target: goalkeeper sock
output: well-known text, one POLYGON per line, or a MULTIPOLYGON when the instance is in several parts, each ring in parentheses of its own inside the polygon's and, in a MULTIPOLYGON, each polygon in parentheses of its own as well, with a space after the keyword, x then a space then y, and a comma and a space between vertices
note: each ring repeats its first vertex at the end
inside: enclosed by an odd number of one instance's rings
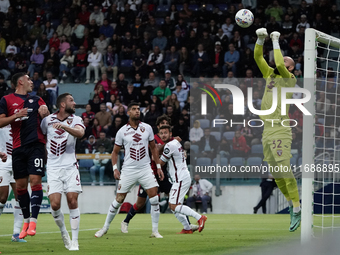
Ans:
POLYGON ((294 178, 288 178, 290 179, 286 179, 286 184, 288 192, 289 190, 289 195, 291 198, 293 204, 294 210, 295 213, 296 211, 296 210, 300 211, 298 209, 295 208, 300 208, 299 195, 296 179, 294 178))
POLYGON ((64 215, 61 209, 57 210, 58 211, 51 210, 51 213, 54 219, 56 224, 59 228, 62 233, 63 233, 67 232, 64 220, 64 215))
POLYGON ((118 211, 121 205, 121 203, 118 203, 115 199, 110 206, 107 214, 106 220, 104 226, 108 230, 111 223, 118 211))
POLYGON ((71 229, 72 231, 72 240, 78 240, 79 229, 80 217, 80 213, 79 208, 75 208, 77 209, 70 209, 70 217, 69 215, 71 229))
POLYGON ((17 189, 18 199, 23 215, 24 219, 29 219, 30 217, 30 197, 28 192, 27 189, 17 189))
POLYGON ((136 202, 130 209, 125 219, 124 220, 125 223, 129 223, 132 218, 133 218, 139 209, 136 204, 136 202))
POLYGON ((292 200, 289 200, 288 203, 290 207, 294 205, 293 204, 292 200))
POLYGON ((32 218, 36 218, 37 220, 40 209, 43 198, 43 193, 42 186, 43 185, 40 184, 32 186, 31 202, 32 218))
POLYGON ((15 234, 19 234, 22 226, 23 218, 22 212, 20 207, 19 202, 16 202, 16 204, 14 208, 14 222, 13 235, 15 234))

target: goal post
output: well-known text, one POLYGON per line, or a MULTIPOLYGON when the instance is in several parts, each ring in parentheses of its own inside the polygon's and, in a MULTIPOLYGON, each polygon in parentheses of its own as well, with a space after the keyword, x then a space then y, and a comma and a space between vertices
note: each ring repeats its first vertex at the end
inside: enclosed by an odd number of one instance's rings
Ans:
POLYGON ((302 175, 302 190, 301 197, 302 203, 301 240, 302 243, 310 242, 315 234, 315 228, 321 229, 322 235, 325 230, 333 230, 340 227, 337 223, 339 216, 334 214, 339 213, 340 204, 339 200, 340 194, 338 187, 340 186, 339 175, 334 169, 334 166, 339 165, 340 151, 340 138, 339 119, 340 113, 339 109, 340 89, 337 85, 340 74, 340 39, 335 37, 313 29, 306 29, 305 34, 304 65, 304 88, 309 90, 312 96, 310 101, 305 103, 305 107, 311 112, 311 116, 304 115, 303 120, 302 163, 301 167, 302 175), (333 169, 325 173, 306 171, 305 166, 309 169, 312 164, 316 164, 319 162, 327 166, 328 170, 333 169), (313 200, 316 194, 321 198, 316 205, 313 200), (323 132, 316 134, 316 128, 322 127, 323 132), (319 213, 315 215, 313 211, 317 204, 319 213), (319 102, 316 101, 323 93, 324 100, 319 102), (316 116, 320 117, 321 121, 316 123, 316 116), (317 215, 319 218, 317 222, 313 222, 317 215), (315 138, 320 138, 317 144, 315 138), (318 103, 320 107, 316 111, 318 103), (333 107, 331 112, 329 107, 333 107), (319 75, 317 78, 317 71, 319 75))
POLYGON ((311 112, 312 116, 304 115, 303 118, 303 132, 302 161, 301 169, 302 173, 301 210, 302 210, 301 215, 302 219, 301 224, 301 242, 304 243, 310 241, 312 237, 313 213, 313 181, 314 175, 311 173, 304 172, 304 165, 314 163, 314 131, 310 128, 314 126, 314 112, 315 94, 314 96, 315 88, 316 64, 316 40, 316 34, 314 29, 307 29, 305 33, 304 67, 304 88, 311 92, 311 99, 304 106, 311 112))

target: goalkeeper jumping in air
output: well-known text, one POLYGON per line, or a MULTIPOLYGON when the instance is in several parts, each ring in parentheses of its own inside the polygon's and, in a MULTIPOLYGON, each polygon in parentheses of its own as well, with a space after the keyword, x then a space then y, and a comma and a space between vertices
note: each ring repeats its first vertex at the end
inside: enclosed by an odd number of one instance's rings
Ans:
MULTIPOLYGON (((301 220, 301 214, 298 189, 296 180, 291 170, 290 164, 291 152, 292 133, 290 127, 285 127, 280 123, 284 120, 289 119, 288 112, 290 107, 287 107, 286 114, 281 116, 281 87, 294 87, 296 83, 296 79, 293 73, 295 65, 293 58, 287 57, 283 57, 280 50, 279 41, 280 33, 275 31, 271 33, 270 38, 272 39, 274 52, 275 68, 269 67, 263 56, 263 46, 265 39, 268 36, 266 28, 261 28, 256 30, 258 38, 255 45, 254 56, 256 62, 266 82, 265 90, 261 105, 261 110, 267 110, 271 108, 273 101, 273 87, 277 88, 277 97, 278 101, 276 109, 272 114, 259 116, 264 122, 264 128, 262 141, 263 145, 264 161, 266 161, 270 167, 278 169, 289 169, 289 171, 271 171, 274 177, 278 187, 288 201, 291 220, 289 231, 293 232, 299 227, 301 220)), ((287 93, 287 98, 291 98, 294 93, 287 93)), ((284 124, 289 126, 289 122, 284 124)))

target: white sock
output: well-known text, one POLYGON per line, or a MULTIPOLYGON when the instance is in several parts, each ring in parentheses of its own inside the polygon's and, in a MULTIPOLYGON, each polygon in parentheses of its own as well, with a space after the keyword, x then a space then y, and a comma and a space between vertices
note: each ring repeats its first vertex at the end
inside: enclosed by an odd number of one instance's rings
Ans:
POLYGON ((289 200, 288 203, 290 207, 294 205, 293 204, 292 200, 289 200))
POLYGON ((183 226, 184 229, 187 230, 191 230, 191 229, 186 216, 182 214, 178 213, 175 213, 175 215, 178 220, 183 226))
POLYGON ((0 202, 0 216, 2 214, 4 206, 6 205, 0 202))
POLYGON ((300 207, 294 207, 293 210, 294 213, 296 213, 300 212, 301 208, 300 210, 300 207))
POLYGON ((14 220, 13 235, 18 234, 20 233, 23 221, 23 216, 18 200, 14 208, 14 220))
POLYGON ((64 215, 61 209, 57 210, 58 211, 51 210, 51 212, 57 226, 59 227, 61 232, 63 233, 67 232, 64 220, 64 215))
POLYGON ((197 220, 199 220, 201 217, 201 215, 194 211, 189 207, 185 205, 178 205, 177 207, 176 205, 175 212, 177 213, 184 214, 184 215, 193 217, 197 220))
POLYGON ((75 208, 77 209, 70 209, 70 224, 72 232, 72 241, 77 240, 78 240, 79 229, 80 217, 80 213, 79 208, 75 208))
POLYGON ((106 220, 104 226, 105 228, 109 229, 109 227, 111 223, 118 211, 121 205, 121 203, 118 203, 115 199, 110 206, 107 214, 106 220))
POLYGON ((158 195, 155 196, 149 199, 151 205, 151 209, 152 227, 152 232, 158 232, 158 226, 160 214, 159 199, 158 195))

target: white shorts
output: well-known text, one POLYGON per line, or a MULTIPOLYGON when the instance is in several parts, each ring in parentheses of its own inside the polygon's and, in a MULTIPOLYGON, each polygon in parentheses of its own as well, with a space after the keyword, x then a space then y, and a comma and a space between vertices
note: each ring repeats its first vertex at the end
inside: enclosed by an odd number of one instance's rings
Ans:
POLYGON ((180 181, 177 183, 173 183, 169 195, 170 197, 168 202, 174 205, 181 204, 184 204, 183 203, 185 196, 189 190, 191 185, 191 181, 190 179, 187 179, 180 181))
POLYGON ((138 182, 144 189, 145 190, 147 190, 154 187, 158 187, 159 186, 150 165, 146 165, 145 167, 141 167, 138 172, 134 169, 125 168, 123 167, 121 174, 119 183, 117 193, 125 193, 129 192, 134 185, 138 182))
POLYGON ((15 183, 15 181, 13 177, 13 171, 11 170, 2 170, 4 169, 0 170, 0 187, 7 186, 8 186, 12 183, 15 183))
POLYGON ((76 165, 73 166, 68 168, 55 169, 47 168, 47 176, 48 188, 47 192, 49 196, 50 195, 54 193, 66 193, 70 192, 81 193, 82 191, 80 179, 80 175, 78 169, 76 165))

